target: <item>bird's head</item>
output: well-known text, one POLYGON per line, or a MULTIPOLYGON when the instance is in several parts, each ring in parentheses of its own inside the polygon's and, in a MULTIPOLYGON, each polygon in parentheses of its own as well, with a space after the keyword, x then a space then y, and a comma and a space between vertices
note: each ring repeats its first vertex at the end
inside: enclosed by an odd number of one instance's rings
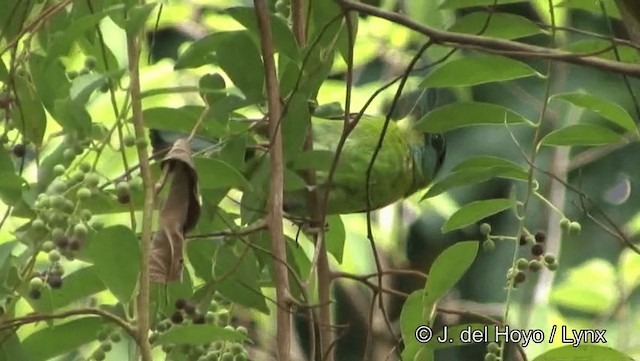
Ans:
POLYGON ((417 168, 414 174, 414 186, 415 190, 424 188, 433 181, 445 160, 446 154, 446 143, 443 134, 436 134, 424 133, 421 142, 416 142, 411 145, 411 149, 413 154, 414 164, 417 168))

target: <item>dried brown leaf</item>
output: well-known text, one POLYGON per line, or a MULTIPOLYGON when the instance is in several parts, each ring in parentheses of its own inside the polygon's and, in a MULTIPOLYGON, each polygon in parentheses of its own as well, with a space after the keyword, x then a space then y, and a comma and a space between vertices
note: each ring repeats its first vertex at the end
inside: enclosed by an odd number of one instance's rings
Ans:
MULTIPOLYGON (((200 212, 199 193, 196 170, 192 158, 190 143, 188 139, 184 138, 176 141, 172 148, 162 161, 161 165, 166 176, 165 181, 159 183, 157 187, 164 188, 167 184, 171 184, 161 208, 158 229, 154 235, 150 263, 150 278, 153 282, 164 283, 176 281, 180 279, 182 269, 185 238, 186 234, 194 228, 198 220, 200 212)), ((162 189, 156 189, 157 193, 162 189)))

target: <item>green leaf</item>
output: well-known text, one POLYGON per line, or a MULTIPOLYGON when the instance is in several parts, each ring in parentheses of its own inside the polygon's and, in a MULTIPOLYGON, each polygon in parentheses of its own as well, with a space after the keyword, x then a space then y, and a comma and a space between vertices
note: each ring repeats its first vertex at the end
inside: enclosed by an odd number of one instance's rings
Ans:
POLYGON ((283 150, 285 157, 298 154, 302 151, 308 127, 311 123, 311 117, 309 109, 308 98, 304 96, 299 92, 295 92, 289 99, 287 105, 287 109, 285 114, 281 121, 282 127, 282 134, 283 150))
POLYGON ((284 187, 284 191, 287 192, 305 189, 307 185, 303 177, 297 173, 285 167, 283 174, 284 187))
POLYGON ((452 26, 448 29, 449 31, 470 34, 478 34, 484 29, 481 35, 489 37, 507 39, 515 39, 540 34, 542 33, 541 29, 532 21, 520 15, 496 12, 489 13, 485 12, 473 12, 461 18, 452 26))
POLYGON ((230 300, 238 303, 247 307, 253 308, 268 315, 269 310, 259 284, 260 272, 254 252, 250 249, 243 249, 239 251, 237 256, 232 247, 226 246, 222 246, 218 248, 214 261, 213 274, 216 287, 219 292, 230 300))
POLYGON ((26 183, 26 181, 16 173, 15 168, 13 162, 10 157, 8 150, 4 147, 0 147, 0 169, 3 169, 2 177, 0 177, 0 192, 20 192, 22 185, 26 183))
POLYGON ((429 315, 424 315, 423 310, 424 312, 423 303, 424 293, 422 290, 418 290, 411 293, 404 302, 400 316, 400 325, 402 338, 406 346, 413 343, 418 343, 414 335, 417 328, 422 325, 426 325, 428 322, 429 315))
POLYGON ((499 82, 533 76, 537 76, 541 77, 543 76, 525 63, 501 56, 493 55, 483 55, 479 56, 469 56, 455 59, 447 62, 430 73, 420 85, 420 87, 442 87, 469 86, 492 82, 499 82))
POLYGON ((455 244, 445 249, 436 259, 430 269, 424 289, 424 296, 423 300, 424 312, 428 312, 430 316, 433 308, 439 299, 449 292, 462 277, 474 261, 478 250, 478 241, 463 241, 455 244))
POLYGON ((593 259, 584 263, 577 267, 571 269, 563 281, 555 286, 550 295, 550 299, 554 304, 584 312, 598 314, 605 312, 615 307, 617 299, 616 294, 616 281, 617 283, 616 271, 612 264, 602 259, 593 259))
MULTIPOLYGON (((297 44, 292 32, 285 19, 280 16, 270 13, 270 22, 274 49, 276 53, 282 54, 293 60, 298 59, 300 55, 297 44)), ((260 31, 257 25, 255 11, 253 7, 233 7, 225 10, 227 13, 237 21, 247 28, 254 37, 256 44, 259 44, 259 39, 260 31)))
MULTIPOLYGON (((186 137, 196 125, 205 108, 202 106, 194 106, 190 105, 177 108, 158 107, 148 108, 143 111, 146 126, 150 128, 177 132, 182 134, 186 137)), ((200 136, 212 139, 212 145, 214 144, 214 140, 225 136, 229 133, 224 125, 216 119, 211 117, 212 113, 205 114, 205 116, 201 125, 195 133, 200 136)), ((167 140, 172 142, 176 139, 167 140)))
POLYGON ((211 74, 206 74, 201 77, 199 81, 199 88, 201 95, 206 102, 211 106, 212 106, 226 95, 226 89, 225 91, 226 84, 224 79, 221 75, 217 73, 211 74))
POLYGON ((346 238, 346 233, 344 225, 342 219, 339 215, 332 215, 327 217, 328 229, 325 235, 325 240, 327 248, 330 254, 334 256, 339 264, 342 264, 343 256, 344 246, 346 238))
POLYGON ((23 348, 26 352, 30 361, 46 361, 59 355, 71 352, 77 349, 81 346, 89 342, 95 341, 97 332, 103 327, 104 321, 98 317, 84 317, 61 324, 51 326, 35 332, 22 341, 23 348))
POLYGON ((107 287, 123 304, 127 304, 131 299, 137 283, 137 278, 140 271, 140 248, 138 239, 130 228, 118 225, 105 228, 92 235, 88 243, 88 254, 91 258, 96 268, 98 275, 107 287))
POLYGON ((51 312, 77 301, 84 299, 104 290, 105 290, 105 285, 98 276, 97 270, 95 266, 88 266, 73 272, 63 278, 63 287, 55 290, 48 288, 43 288, 41 298, 37 300, 29 299, 29 302, 34 309, 40 312, 51 312))
POLYGON ((34 87, 23 76, 14 76, 15 88, 19 102, 19 105, 13 113, 16 121, 16 129, 22 133, 27 140, 40 147, 45 133, 46 125, 46 116, 43 105, 34 87))
POLYGON ((607 128, 601 126, 589 124, 575 124, 553 131, 545 136, 540 142, 541 145, 556 146, 579 146, 600 145, 617 143, 623 140, 623 137, 619 134, 607 128))
POLYGON ((128 12, 128 17, 126 20, 126 30, 132 33, 137 33, 141 30, 148 18, 151 13, 157 4, 151 3, 149 4, 139 5, 131 8, 128 12))
POLYGON ((578 107, 584 108, 596 113, 606 119, 628 131, 632 131, 633 132, 637 130, 634 120, 624 108, 613 102, 594 95, 581 93, 566 93, 553 96, 552 99, 564 100, 578 107))
MULTIPOLYGON (((560 7, 565 7, 583 10, 589 12, 593 14, 601 15, 601 10, 599 2, 595 2, 579 0, 564 0, 559 4, 555 6, 560 7)), ((608 16, 613 18, 620 19, 621 15, 614 1, 615 0, 601 0, 605 6, 608 16)))
POLYGON ((213 281, 212 268, 213 262, 216 249, 217 248, 212 239, 195 239, 189 241, 186 246, 187 250, 188 260, 194 269, 197 276, 208 282, 213 281))
POLYGON ((494 178, 503 178, 524 181, 528 180, 528 175, 526 171, 520 167, 516 166, 502 164, 494 166, 488 165, 485 167, 462 167, 455 169, 444 178, 434 183, 425 194, 422 199, 431 198, 454 188, 468 186, 478 184, 494 178))
POLYGON ((502 106, 494 104, 477 102, 456 102, 438 108, 431 111, 416 123, 415 129, 435 133, 440 133, 459 128, 475 125, 503 124, 507 123, 512 124, 527 123, 532 124, 526 118, 502 106))
POLYGON ((586 344, 582 344, 576 347, 570 345, 562 346, 548 351, 536 357, 533 361, 554 361, 569 360, 592 361, 600 361, 604 360, 611 361, 632 361, 634 359, 612 348, 603 346, 586 344))
POLYGON ((264 70, 260 54, 248 31, 241 31, 217 32, 196 41, 180 56, 176 62, 175 69, 193 68, 208 64, 218 64, 235 84, 251 102, 263 100, 264 70))
MULTIPOLYGON (((468 7, 493 6, 495 4, 495 0, 444 0, 440 6, 440 9, 456 9, 468 7)), ((500 0, 499 3, 501 5, 513 3, 527 2, 529 0, 500 0)))
POLYGON ((217 159, 199 157, 195 157, 194 160, 199 179, 199 184, 201 189, 219 189, 231 187, 235 187, 244 190, 251 190, 252 187, 248 180, 244 177, 240 171, 227 163, 217 159))
POLYGON ((154 344, 162 345, 167 344, 203 344, 218 341, 243 341, 246 337, 237 332, 213 325, 188 325, 182 326, 172 326, 169 330, 159 335, 156 342, 154 344))
POLYGON ((511 199, 489 199, 485 200, 475 201, 467 204, 454 213, 445 223, 442 227, 442 232, 444 233, 459 229, 472 224, 494 214, 498 213, 515 205, 514 201, 511 199))
POLYGON ((22 346, 16 332, 5 335, 4 341, 0 345, 0 361, 29 361, 27 354, 22 346))
POLYGON ((495 167, 503 167, 513 169, 515 178, 520 179, 527 179, 527 170, 515 162, 503 158, 492 156, 475 156, 477 157, 468 158, 454 166, 453 171, 457 171, 471 169, 485 169, 495 167))

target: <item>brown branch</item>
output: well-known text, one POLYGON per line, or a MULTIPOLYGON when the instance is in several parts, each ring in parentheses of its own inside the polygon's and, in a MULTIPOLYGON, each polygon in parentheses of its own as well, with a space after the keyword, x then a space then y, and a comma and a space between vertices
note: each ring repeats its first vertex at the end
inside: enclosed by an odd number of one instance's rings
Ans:
POLYGON ((427 36, 435 43, 455 47, 466 47, 473 46, 482 51, 514 57, 540 58, 559 61, 573 64, 587 66, 640 78, 640 65, 618 62, 590 56, 584 56, 565 51, 522 43, 514 41, 445 31, 430 27, 411 20, 401 14, 385 11, 375 7, 351 0, 334 0, 341 4, 344 8, 384 19, 404 26, 427 36))
MULTIPOLYGON (((274 57, 274 51, 268 11, 264 0, 254 0, 255 11, 260 32, 261 50, 264 64, 265 78, 267 90, 269 121, 271 174, 268 204, 268 221, 272 250, 275 257, 287 263, 286 248, 282 222, 283 218, 283 174, 284 170, 282 148, 282 138, 279 123, 282 115, 279 88, 274 57)), ((291 331, 289 282, 287 268, 281 262, 273 262, 273 275, 276 288, 276 300, 283 308, 277 308, 277 360, 288 361, 290 357, 290 345, 291 331)))
POLYGON ((115 315, 102 309, 94 308, 84 308, 82 309, 76 309, 54 314, 40 313, 31 314, 26 316, 16 318, 0 324, 0 330, 17 327, 20 327, 27 324, 34 323, 42 321, 67 318, 72 316, 89 315, 95 315, 116 324, 121 328, 136 341, 138 337, 134 328, 129 325, 126 321, 115 315))
MULTIPOLYGON (((140 271, 138 284, 137 307, 137 337, 142 361, 153 361, 150 344, 148 338, 150 324, 149 315, 150 284, 149 275, 149 265, 152 230, 152 222, 154 203, 154 184, 149 162, 149 157, 146 147, 138 146, 137 150, 144 187, 144 203, 140 246, 141 250, 140 271)), ((136 139, 142 139, 145 135, 141 99, 139 66, 140 50, 140 34, 127 31, 127 47, 129 67, 132 115, 136 139)))

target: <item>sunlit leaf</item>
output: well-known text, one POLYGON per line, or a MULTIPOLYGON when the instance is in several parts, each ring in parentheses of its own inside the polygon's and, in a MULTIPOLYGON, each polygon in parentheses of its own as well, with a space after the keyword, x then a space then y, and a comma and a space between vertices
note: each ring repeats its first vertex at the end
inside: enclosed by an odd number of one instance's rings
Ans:
POLYGON ((53 327, 49 326, 30 335, 22 342, 24 349, 29 357, 29 361, 43 361, 51 359, 59 355, 70 352, 91 341, 95 341, 97 333, 104 324, 104 320, 98 317, 84 317, 60 324, 53 327))
POLYGON ((533 361, 552 361, 569 360, 592 361, 600 361, 604 360, 611 361, 633 361, 633 358, 626 355, 621 352, 609 347, 582 343, 578 346, 568 345, 552 349, 544 353, 533 359, 533 361))
POLYGON ((491 55, 480 55, 478 56, 467 56, 449 61, 431 72, 423 81, 420 85, 422 87, 441 87, 470 86, 484 83, 505 81, 533 76, 542 76, 528 65, 522 62, 501 56, 491 55))
POLYGON ((509 199, 490 199, 486 200, 475 201, 467 204, 454 213, 445 223, 442 227, 442 232, 449 232, 472 224, 492 215, 512 207, 515 205, 513 200, 509 199))
POLYGON ((183 326, 176 326, 172 327, 167 331, 159 335, 155 343, 160 345, 167 344, 192 344, 203 344, 218 341, 243 341, 246 337, 236 331, 225 329, 225 328, 213 325, 185 325, 183 326))
POLYGON ((636 131, 636 127, 635 122, 628 112, 621 106, 615 103, 600 97, 591 94, 579 93, 566 93, 553 96, 552 99, 557 99, 566 101, 576 106, 587 109, 596 113, 606 119, 628 131, 636 131))
POLYGON ((455 129, 473 125, 486 125, 510 123, 508 124, 530 123, 527 119, 503 106, 488 103, 474 102, 456 102, 438 108, 433 110, 420 119, 415 126, 416 129, 434 133, 440 133, 455 129))
POLYGON ((478 34, 481 30, 483 36, 507 39, 515 39, 533 35, 541 34, 542 30, 532 21, 522 16, 513 14, 494 12, 490 13, 484 12, 473 12, 459 19, 455 24, 448 29, 450 31, 471 34, 478 34))
POLYGON ((555 286, 550 295, 552 303, 583 312, 600 313, 612 309, 616 302, 616 277, 614 267, 607 261, 600 259, 592 259, 575 268, 571 269, 567 277, 561 282, 555 286))
MULTIPOLYGON (((457 9, 462 8, 469 7, 490 6, 495 4, 497 2, 494 0, 444 0, 440 6, 441 9, 457 9)), ((527 2, 527 0, 500 0, 499 3, 501 5, 505 4, 516 3, 527 2)))
POLYGON ((553 131, 544 137, 539 143, 543 145, 556 146, 592 146, 616 143, 622 141, 623 137, 619 134, 607 128, 598 125, 586 124, 575 124, 553 131))

